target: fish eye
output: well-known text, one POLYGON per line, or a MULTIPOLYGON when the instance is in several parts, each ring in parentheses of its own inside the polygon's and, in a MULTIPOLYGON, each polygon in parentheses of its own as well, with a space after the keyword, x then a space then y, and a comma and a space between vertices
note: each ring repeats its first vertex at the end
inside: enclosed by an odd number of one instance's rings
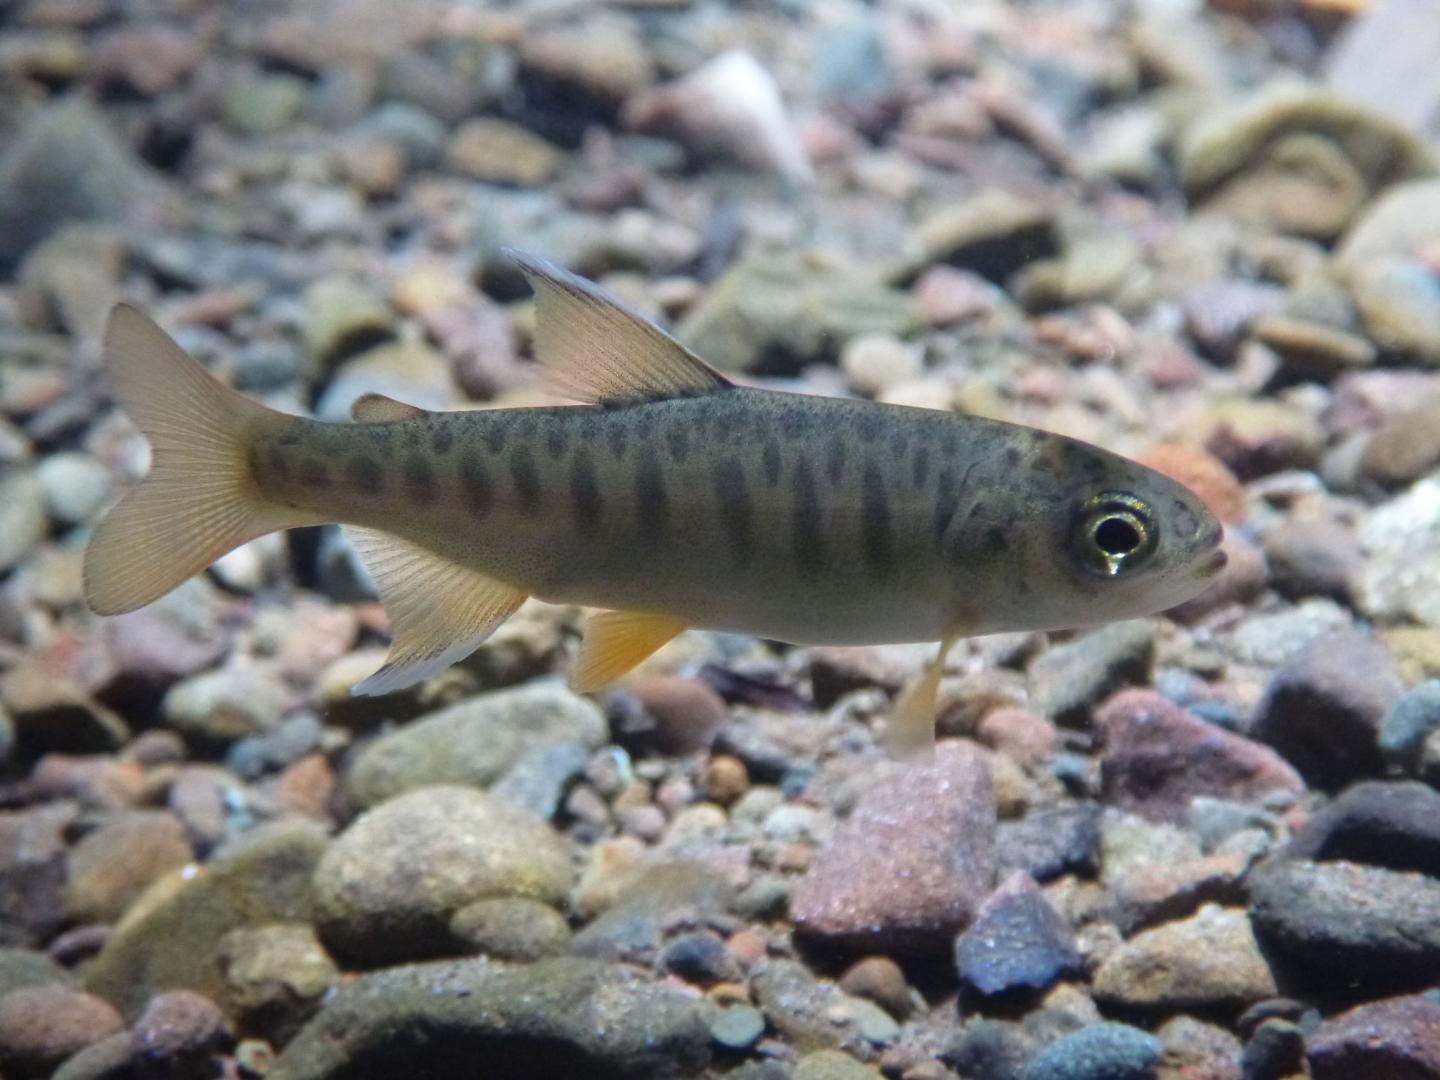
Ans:
POLYGON ((1072 552, 1087 569, 1105 576, 1114 577, 1143 563, 1154 550, 1158 539, 1150 508, 1142 499, 1124 493, 1106 492, 1090 498, 1080 509, 1071 538, 1072 552))

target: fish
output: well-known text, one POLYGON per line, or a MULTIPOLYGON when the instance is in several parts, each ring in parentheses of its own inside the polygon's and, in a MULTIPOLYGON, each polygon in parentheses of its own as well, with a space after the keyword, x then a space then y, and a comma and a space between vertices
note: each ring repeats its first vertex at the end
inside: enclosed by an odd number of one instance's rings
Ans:
POLYGON ((104 364, 118 403, 151 445, 151 470, 96 526, 84 557, 84 596, 94 613, 113 616, 149 604, 242 543, 275 531, 337 522, 350 538, 388 614, 392 642, 383 666, 354 689, 358 694, 386 694, 430 678, 471 653, 529 597, 592 609, 570 679, 579 692, 593 692, 614 682, 687 628, 734 632, 801 646, 939 642, 932 660, 895 703, 886 738, 899 755, 915 754, 933 743, 936 692, 946 656, 960 638, 997 632, 1067 630, 1163 611, 1202 592, 1224 564, 1221 525, 1194 492, 1153 470, 1075 438, 977 416, 739 386, 657 326, 592 283, 535 256, 511 250, 536 294, 533 350, 546 382, 571 404, 436 412, 372 393, 354 403, 351 423, 329 423, 275 411, 221 383, 134 306, 116 306, 104 334, 104 364))

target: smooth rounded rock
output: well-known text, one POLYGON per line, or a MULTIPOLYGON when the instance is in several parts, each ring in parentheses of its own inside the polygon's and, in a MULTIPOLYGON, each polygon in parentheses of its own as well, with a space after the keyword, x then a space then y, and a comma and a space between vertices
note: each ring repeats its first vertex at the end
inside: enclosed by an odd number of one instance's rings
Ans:
POLYGON ((521 896, 554 903, 566 897, 573 875, 568 844, 550 826, 530 813, 484 793, 468 788, 439 786, 418 789, 384 803, 355 821, 328 849, 316 868, 315 887, 321 936, 337 952, 365 965, 438 956, 458 950, 449 928, 451 917, 468 903, 491 896, 521 896))
POLYGON ((501 960, 528 962, 565 952, 572 937, 567 921, 553 907, 532 899, 521 897, 498 897, 474 901, 457 911, 450 923, 450 932, 476 952, 501 960))
POLYGON ((71 916, 81 922, 115 922, 153 881, 187 864, 194 856, 183 823, 171 812, 159 810, 138 810, 119 813, 85 836, 67 855, 66 907, 71 916))
POLYGON ((1021 1075, 1021 1080, 1150 1080, 1152 1066, 1161 1055, 1160 1042, 1147 1033, 1128 1025, 1113 1023, 1102 1023, 1089 1026, 1056 1040, 1033 1057, 1021 1075))
POLYGON ((132 1033, 136 1061, 142 1072, 163 1075, 200 1074, 232 1040, 228 1022, 218 1006, 208 998, 189 990, 173 990, 157 995, 151 999, 133 1026, 132 1033))
POLYGON ((0 1000, 0 1064, 19 1075, 44 1075, 67 1058, 91 1044, 122 1030, 124 1026, 122 1018, 111 1004, 93 995, 58 986, 36 986, 13 991, 0 1000))

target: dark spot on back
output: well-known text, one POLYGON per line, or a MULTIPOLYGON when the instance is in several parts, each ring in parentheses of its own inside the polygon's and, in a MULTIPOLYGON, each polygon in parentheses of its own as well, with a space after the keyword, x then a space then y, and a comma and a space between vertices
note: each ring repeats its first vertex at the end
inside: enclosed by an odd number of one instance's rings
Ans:
POLYGON ((471 453, 463 456, 460 463, 460 480, 467 507, 476 514, 485 514, 493 504, 494 494, 493 485, 487 466, 478 454, 471 453))
POLYGON ((938 548, 943 544, 946 531, 957 509, 961 490, 961 483, 954 468, 949 465, 944 465, 937 476, 936 497, 933 509, 932 526, 933 539, 938 548))
POLYGON ((330 487, 331 481, 329 471, 325 463, 317 458, 307 458, 299 465, 298 476, 300 483, 308 487, 323 489, 330 487))
POLYGON ((953 425, 949 425, 942 435, 944 453, 948 457, 956 456, 960 449, 960 434, 953 425))
POLYGON ((447 454, 451 448, 454 440, 453 425, 444 421, 439 421, 435 425, 431 435, 431 445, 436 454, 447 454))
POLYGON ((802 574, 813 575, 820 571, 823 546, 822 516, 814 471, 808 456, 802 451, 796 461, 792 480, 794 499, 792 511, 793 521, 793 537, 795 556, 802 574))
POLYGON ((680 416, 671 417, 670 422, 666 425, 665 440, 671 458, 678 463, 684 461, 688 455, 689 445, 688 432, 684 424, 684 418, 680 416))
POLYGON ((1011 468, 1017 467, 1020 465, 1023 455, 1019 447, 1012 445, 1007 445, 1002 454, 1005 465, 1011 468))
POLYGON ((283 432, 279 438, 280 445, 287 447, 292 447, 300 444, 302 437, 297 425, 283 432))
POLYGON ((618 458, 623 457, 626 451, 628 435, 628 423, 617 419, 610 419, 606 431, 606 440, 611 453, 618 458))
POLYGON ((577 528, 584 529, 592 527, 599 522, 603 507, 603 503, 599 488, 597 475, 590 455, 583 448, 577 451, 572 461, 570 483, 572 504, 577 528))
POLYGON ((565 454, 568 444, 568 434, 561 423, 552 421, 548 426, 546 441, 547 452, 552 459, 558 460, 565 454))
POLYGON ((917 488, 923 487, 929 475, 930 463, 930 452, 928 446, 922 441, 916 448, 912 463, 912 483, 917 488))
POLYGON ((409 499, 417 503, 428 503, 435 499, 435 477, 430 463, 423 454, 415 453, 408 457, 403 466, 402 481, 409 499))
POLYGON ((767 436, 763 451, 763 468, 766 482, 772 487, 778 484, 781 475, 782 463, 781 451, 777 440, 767 436))
POLYGON ((634 489, 638 526, 641 539, 650 543, 658 542, 663 536, 668 522, 668 500, 663 473, 657 460, 652 454, 647 454, 638 464, 634 477, 634 489))
POLYGON ((826 465, 826 477, 832 485, 839 483, 843 476, 847 449, 845 441, 846 435, 842 433, 837 433, 827 442, 826 465))
POLYGON ((422 422, 412 421, 404 422, 398 426, 400 437, 406 448, 415 449, 420 446, 422 438, 422 422))
POLYGON ((725 534, 728 546, 737 564, 745 565, 752 553, 752 508, 747 482, 742 468, 736 460, 727 458, 717 463, 712 470, 712 480, 720 512, 722 528, 725 534))
POLYGON ((908 435, 901 427, 895 427, 892 431, 889 442, 890 453, 896 458, 903 457, 908 447, 908 435))
POLYGON ((859 412, 855 425, 856 433, 863 442, 872 442, 880 437, 882 430, 882 419, 877 407, 870 406, 859 412))
POLYGON ((876 570, 890 569, 894 559, 894 550, 891 515, 882 470, 878 462, 868 459, 864 470, 862 488, 862 539, 867 563, 876 570))
POLYGON ((523 510, 531 512, 538 508, 540 499, 540 484, 533 457, 527 445, 516 445, 510 456, 509 465, 511 478, 517 500, 523 510))
POLYGON ((485 425, 484 438, 486 445, 491 452, 498 454, 504 447, 508 433, 508 421, 497 417, 488 421, 485 425))
POLYGON ((998 524, 990 526, 985 535, 986 548, 993 554, 998 554, 1006 548, 1008 543, 1007 532, 1004 526, 998 524))
POLYGON ((373 458, 366 455, 362 455, 355 458, 350 462, 348 472, 350 481, 361 494, 371 497, 378 496, 384 489, 384 475, 379 463, 373 458))

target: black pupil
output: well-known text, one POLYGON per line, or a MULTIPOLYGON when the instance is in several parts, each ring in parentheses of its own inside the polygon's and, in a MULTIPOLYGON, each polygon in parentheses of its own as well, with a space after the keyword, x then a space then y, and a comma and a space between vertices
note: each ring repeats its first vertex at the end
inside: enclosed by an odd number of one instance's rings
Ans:
POLYGON ((1093 537, 1098 547, 1107 554, 1116 556, 1128 554, 1138 546, 1141 539, 1139 531, 1133 523, 1122 517, 1108 517, 1101 521, 1094 530, 1093 537))

